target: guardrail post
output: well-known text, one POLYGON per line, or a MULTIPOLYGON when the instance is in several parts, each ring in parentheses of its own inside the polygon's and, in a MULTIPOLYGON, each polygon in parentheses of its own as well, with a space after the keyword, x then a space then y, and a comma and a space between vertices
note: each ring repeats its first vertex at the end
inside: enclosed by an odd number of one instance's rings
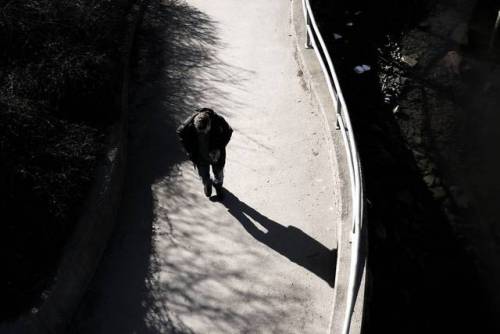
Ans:
POLYGON ((337 119, 336 130, 341 130, 340 119, 342 116, 342 111, 341 109, 342 107, 338 93, 335 95, 336 99, 336 106, 337 119))
POLYGON ((308 49, 312 48, 311 37, 308 32, 309 29, 307 29, 310 25, 310 20, 309 15, 307 15, 306 24, 306 43, 305 47, 308 49))
POLYGON ((310 15, 307 9, 307 7, 305 3, 305 0, 303 0, 303 8, 305 9, 305 13, 306 33, 306 39, 305 48, 308 49, 312 48, 311 37, 309 34, 311 22, 310 17, 310 15))

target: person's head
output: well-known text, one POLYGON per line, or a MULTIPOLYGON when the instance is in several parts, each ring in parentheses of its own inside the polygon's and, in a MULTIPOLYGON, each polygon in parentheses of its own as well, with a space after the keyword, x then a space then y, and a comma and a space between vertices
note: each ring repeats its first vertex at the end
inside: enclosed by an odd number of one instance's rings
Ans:
POLYGON ((197 132, 206 134, 210 131, 211 125, 210 113, 210 109, 205 108, 200 110, 198 114, 194 117, 194 126, 197 132))

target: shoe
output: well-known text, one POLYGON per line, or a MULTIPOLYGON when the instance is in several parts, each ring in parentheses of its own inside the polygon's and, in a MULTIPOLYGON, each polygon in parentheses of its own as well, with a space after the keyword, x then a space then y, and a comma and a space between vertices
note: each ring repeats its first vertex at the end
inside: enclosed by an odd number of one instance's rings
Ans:
POLYGON ((214 184, 215 190, 216 188, 216 192, 218 199, 219 200, 223 200, 224 196, 223 188, 222 184, 214 184))
POLYGON ((212 182, 207 182, 209 183, 204 184, 204 192, 206 196, 206 197, 210 197, 212 193, 212 182))

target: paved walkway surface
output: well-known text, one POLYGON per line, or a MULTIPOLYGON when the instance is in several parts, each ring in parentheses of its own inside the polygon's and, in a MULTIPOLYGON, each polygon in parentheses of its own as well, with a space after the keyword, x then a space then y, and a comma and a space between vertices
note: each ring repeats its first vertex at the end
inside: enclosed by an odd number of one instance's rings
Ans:
POLYGON ((134 78, 130 125, 129 166, 123 202, 115 233, 87 295, 72 325, 73 333, 327 333, 332 310, 336 252, 336 225, 340 220, 340 196, 335 161, 330 159, 329 145, 325 137, 321 113, 304 86, 295 54, 295 42, 290 23, 290 4, 289 0, 215 1, 190 0, 186 1, 168 1, 148 7, 138 42, 137 69, 134 78), (223 203, 213 202, 204 197, 201 185, 191 165, 185 158, 175 136, 175 127, 191 112, 201 106, 211 107, 225 116, 235 131, 229 145, 225 184, 227 195, 223 203))

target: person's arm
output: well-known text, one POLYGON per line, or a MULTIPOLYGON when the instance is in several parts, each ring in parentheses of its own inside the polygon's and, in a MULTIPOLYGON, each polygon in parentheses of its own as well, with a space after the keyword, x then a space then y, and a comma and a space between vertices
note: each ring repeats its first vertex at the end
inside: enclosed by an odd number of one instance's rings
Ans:
POLYGON ((193 119, 196 115, 196 113, 189 117, 178 127, 176 132, 179 138, 179 139, 188 155, 190 159, 191 158, 193 153, 193 148, 192 148, 188 137, 189 135, 189 127, 192 122, 193 119))
POLYGON ((220 124, 221 130, 222 128, 221 139, 221 145, 224 147, 226 147, 230 140, 233 132, 233 130, 231 127, 223 117, 219 116, 218 116, 220 124))

